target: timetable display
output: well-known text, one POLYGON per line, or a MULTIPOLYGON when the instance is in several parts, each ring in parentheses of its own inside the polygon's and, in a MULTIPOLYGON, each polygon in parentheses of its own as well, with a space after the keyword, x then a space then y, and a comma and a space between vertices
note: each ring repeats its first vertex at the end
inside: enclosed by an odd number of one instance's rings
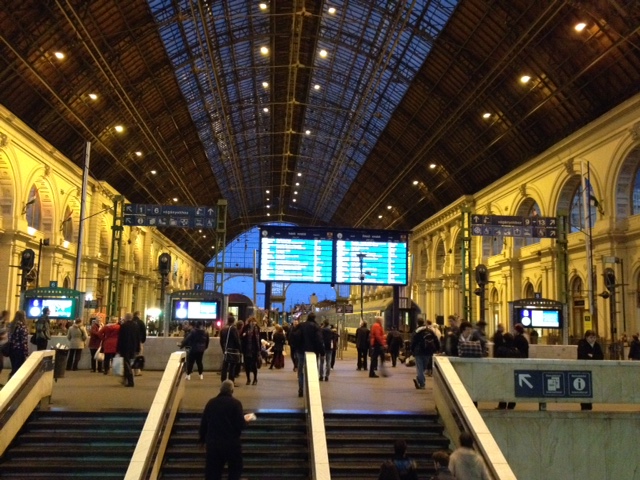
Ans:
POLYGON ((260 231, 260 268, 259 281, 322 283, 332 283, 334 261, 333 256, 333 232, 320 229, 302 229, 298 228, 263 226, 260 231))
POLYGON ((336 267, 335 282, 341 284, 362 284, 407 285, 408 281, 408 236, 405 232, 353 230, 354 231, 336 231, 335 240, 336 248, 335 263, 336 267), (362 270, 361 270, 359 253, 362 257, 362 270), (365 276, 361 281, 361 272, 365 276))

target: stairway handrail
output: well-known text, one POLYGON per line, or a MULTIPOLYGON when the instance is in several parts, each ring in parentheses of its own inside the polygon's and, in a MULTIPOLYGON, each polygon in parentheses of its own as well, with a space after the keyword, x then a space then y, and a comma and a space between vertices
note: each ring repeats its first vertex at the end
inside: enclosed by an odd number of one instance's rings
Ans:
POLYGON ((312 352, 305 352, 305 408, 307 424, 307 434, 309 446, 312 480, 331 480, 326 436, 323 411, 318 372, 316 354, 312 352))

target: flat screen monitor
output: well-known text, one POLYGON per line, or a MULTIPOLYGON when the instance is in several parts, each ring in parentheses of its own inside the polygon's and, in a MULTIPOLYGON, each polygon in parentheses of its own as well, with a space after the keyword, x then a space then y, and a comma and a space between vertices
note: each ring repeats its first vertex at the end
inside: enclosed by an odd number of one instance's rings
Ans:
POLYGON ((50 319, 75 319, 76 304, 76 300, 72 298, 29 298, 26 302, 25 310, 27 318, 32 319, 40 317, 44 308, 48 307, 50 312, 49 315, 50 319))
POLYGON ((219 315, 219 303, 215 301, 185 300, 174 300, 173 319, 177 321, 204 320, 209 321, 216 320, 219 315))
POLYGON ((556 309, 548 309, 522 307, 514 310, 514 323, 521 323, 526 328, 537 328, 560 329, 562 328, 562 314, 560 310, 556 309))

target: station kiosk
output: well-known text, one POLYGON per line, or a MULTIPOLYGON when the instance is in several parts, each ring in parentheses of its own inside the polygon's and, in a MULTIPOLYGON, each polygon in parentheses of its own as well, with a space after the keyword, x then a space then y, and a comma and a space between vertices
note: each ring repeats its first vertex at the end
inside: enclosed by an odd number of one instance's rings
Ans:
POLYGON ((509 302, 509 309, 511 322, 510 331, 518 323, 522 324, 531 337, 535 339, 537 337, 547 344, 559 344, 568 345, 568 340, 567 317, 568 313, 566 304, 554 300, 539 298, 530 298, 509 302))

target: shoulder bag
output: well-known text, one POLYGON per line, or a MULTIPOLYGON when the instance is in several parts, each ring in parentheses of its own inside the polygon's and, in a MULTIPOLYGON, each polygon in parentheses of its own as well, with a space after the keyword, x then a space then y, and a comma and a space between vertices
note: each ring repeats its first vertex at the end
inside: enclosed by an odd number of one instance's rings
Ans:
POLYGON ((241 363, 241 353, 238 349, 232 348, 228 348, 229 338, 231 334, 231 326, 227 332, 227 335, 225 345, 224 361, 231 364, 236 364, 241 363))

